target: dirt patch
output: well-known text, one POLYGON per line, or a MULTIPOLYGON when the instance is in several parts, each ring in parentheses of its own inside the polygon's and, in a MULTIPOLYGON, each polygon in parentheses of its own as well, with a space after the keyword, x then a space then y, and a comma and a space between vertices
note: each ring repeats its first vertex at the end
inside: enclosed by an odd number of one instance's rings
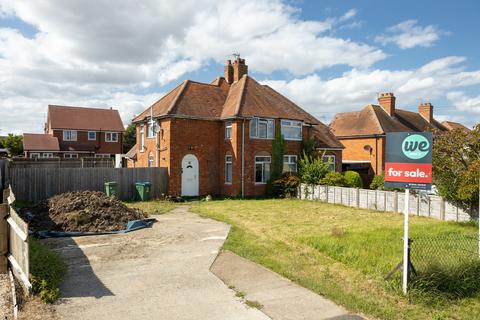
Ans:
POLYGON ((4 319, 8 320, 13 319, 13 310, 11 290, 10 284, 10 280, 8 274, 0 274, 0 319, 4 320, 4 319))
POLYGON ((107 197, 104 193, 96 191, 83 191, 66 193, 54 196, 31 207, 24 208, 20 210, 25 220, 29 222, 30 228, 34 231, 48 230, 53 231, 71 231, 94 232, 114 231, 126 229, 128 221, 142 219, 146 218, 145 213, 138 209, 128 207, 120 201, 111 197, 107 197))
POLYGON ((53 305, 43 303, 38 297, 27 297, 23 303, 19 312, 17 320, 53 320, 58 319, 55 312, 53 305))

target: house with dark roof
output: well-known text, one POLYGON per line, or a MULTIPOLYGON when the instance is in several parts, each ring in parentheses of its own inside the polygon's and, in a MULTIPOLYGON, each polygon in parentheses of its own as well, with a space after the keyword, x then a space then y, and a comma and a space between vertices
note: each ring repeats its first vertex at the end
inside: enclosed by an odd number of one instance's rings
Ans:
POLYGON ((284 171, 296 172, 298 158, 302 149, 302 144, 308 139, 314 139, 316 149, 325 156, 325 160, 330 162, 332 170, 341 170, 342 151, 343 147, 326 126, 293 102, 267 85, 262 85, 248 75, 248 67, 243 59, 238 57, 233 62, 228 60, 224 69, 224 77, 219 77, 209 84, 186 80, 133 119, 137 129, 137 144, 128 152, 129 166, 144 167, 164 167, 168 169, 169 179, 169 191, 170 195, 195 196, 209 194, 235 196, 252 196, 265 194, 266 184, 270 177, 272 157, 272 142, 277 133, 282 134, 285 140, 283 165, 284 171))
POLYGON ((359 172, 364 180, 364 184, 368 186, 374 175, 379 175, 383 174, 385 155, 385 137, 387 132, 433 132, 434 135, 449 131, 448 127, 436 120, 433 116, 434 106, 430 103, 421 103, 418 108, 418 112, 414 112, 396 108, 396 99, 393 93, 382 93, 378 99, 378 105, 371 104, 356 112, 346 112, 336 114, 330 126, 330 128, 337 138, 345 147, 343 154, 342 166, 344 170, 353 170, 359 172))
POLYGON ((443 120, 442 125, 450 131, 457 130, 461 130, 467 132, 471 131, 472 130, 460 123, 451 121, 444 121, 443 120))
POLYGON ((122 136, 124 131, 124 127, 118 111, 113 109, 108 109, 62 106, 53 105, 49 105, 48 110, 47 121, 45 125, 45 133, 41 134, 24 133, 23 138, 23 142, 25 157, 30 158, 48 158, 59 157, 63 159, 75 159, 83 157, 88 157, 109 158, 122 153, 122 136))

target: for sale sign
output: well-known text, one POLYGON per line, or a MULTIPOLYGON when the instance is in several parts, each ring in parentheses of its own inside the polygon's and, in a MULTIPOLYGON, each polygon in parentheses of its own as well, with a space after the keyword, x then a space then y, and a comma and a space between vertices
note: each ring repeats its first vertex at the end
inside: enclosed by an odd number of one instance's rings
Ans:
POLYGON ((395 132, 386 134, 385 180, 385 187, 390 188, 399 188, 430 189, 432 181, 432 134, 427 132, 395 132))

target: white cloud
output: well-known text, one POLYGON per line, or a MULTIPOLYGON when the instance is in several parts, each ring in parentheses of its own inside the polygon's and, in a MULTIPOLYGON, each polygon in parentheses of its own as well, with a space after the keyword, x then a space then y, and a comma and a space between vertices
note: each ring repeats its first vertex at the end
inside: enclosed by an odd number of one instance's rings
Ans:
MULTIPOLYGON (((480 95, 475 97, 471 97, 467 96, 464 92, 460 91, 453 91, 448 93, 447 92, 447 97, 450 102, 454 106, 460 111, 466 112, 470 112, 480 114, 480 95)), ((480 120, 480 116, 476 119, 480 120)))
POLYGON ((440 30, 435 25, 428 25, 424 27, 418 26, 416 20, 408 20, 388 28, 386 34, 379 35, 375 39, 375 41, 385 45, 393 43, 402 49, 409 49, 417 46, 426 47, 430 47, 439 39, 441 35, 448 34, 440 30))
MULTIPOLYGON (((345 73, 339 77, 326 80, 317 75, 313 75, 289 81, 264 81, 278 90, 320 119, 329 122, 336 112, 358 110, 370 103, 377 104, 377 94, 383 92, 394 92, 397 98, 397 105, 401 108, 416 110, 419 103, 428 101, 432 102, 445 97, 445 93, 454 88, 459 88, 474 85, 480 85, 480 70, 472 71, 458 71, 462 69, 458 64, 465 60, 460 57, 448 57, 441 59, 435 60, 417 69, 401 70, 360 70, 354 69, 345 73)), ((457 92, 452 92, 447 95, 448 99, 458 101, 457 107, 464 115, 468 125, 479 121, 478 117, 471 113, 479 111, 480 103, 480 97, 468 98, 457 92)))
MULTIPOLYGON (((235 51, 239 51, 247 58, 252 71, 268 73, 282 69, 298 77, 336 65, 345 65, 361 70, 386 57, 381 50, 363 43, 326 35, 340 21, 351 21, 357 10, 351 9, 338 19, 331 18, 324 21, 300 20, 298 9, 279 0, 220 1, 208 0, 163 1, 151 0, 136 1, 122 0, 93 0, 75 1, 53 0, 36 1, 22 0, 0 0, 0 16, 20 19, 39 31, 32 36, 23 34, 21 30, 0 28, 0 126, 3 130, 19 132, 39 127, 48 103, 85 105, 90 101, 96 105, 106 106, 129 94, 134 101, 145 102, 145 96, 137 92, 147 92, 176 80, 186 73, 198 70, 213 61, 221 63, 235 51), (20 110, 29 109, 29 117, 22 117, 20 110), (21 123, 13 119, 22 119, 21 123)), ((131 115, 132 104, 120 104, 123 115, 131 115)))

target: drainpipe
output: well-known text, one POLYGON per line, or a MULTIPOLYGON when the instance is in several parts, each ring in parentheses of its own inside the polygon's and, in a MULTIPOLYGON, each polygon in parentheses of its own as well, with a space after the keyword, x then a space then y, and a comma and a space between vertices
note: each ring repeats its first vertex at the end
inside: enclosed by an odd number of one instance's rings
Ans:
POLYGON ((242 126, 242 166, 241 171, 242 169, 241 176, 241 193, 243 199, 244 197, 244 181, 245 165, 244 158, 245 150, 244 146, 245 140, 245 119, 243 119, 242 126))

